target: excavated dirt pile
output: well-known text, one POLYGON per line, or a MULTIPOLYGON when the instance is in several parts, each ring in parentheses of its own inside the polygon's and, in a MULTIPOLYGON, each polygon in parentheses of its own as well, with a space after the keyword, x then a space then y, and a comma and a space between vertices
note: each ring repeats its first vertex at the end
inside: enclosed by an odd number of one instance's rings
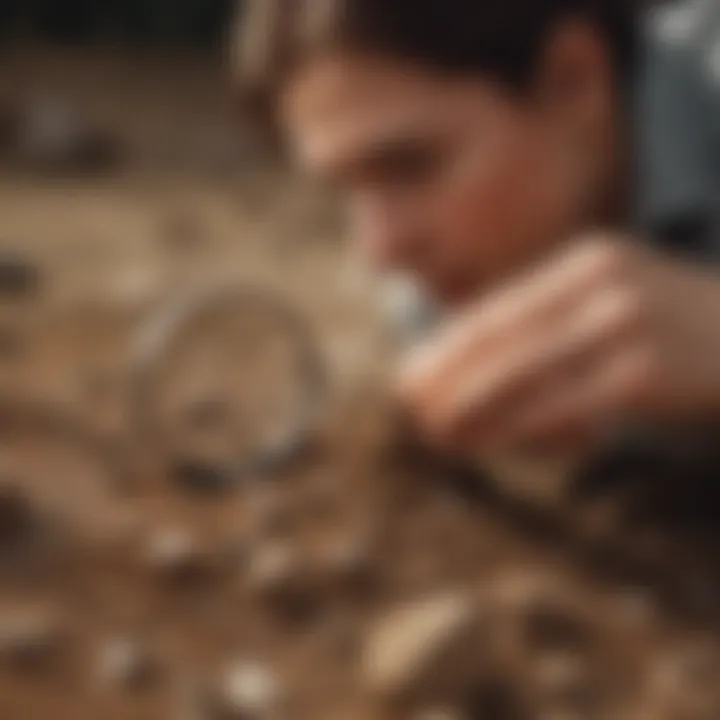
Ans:
MULTIPOLYGON (((244 293, 220 293, 218 307, 195 300, 195 313, 174 306, 144 325, 128 376, 93 378, 86 415, 52 412, 50 404, 14 397, 9 390, 3 407, 0 500, 0 715, 1 719, 311 719, 505 720, 510 719, 709 720, 720 716, 716 524, 718 496, 710 466, 711 442, 646 447, 607 455, 586 467, 553 499, 516 489, 549 482, 547 469, 508 470, 490 479, 430 455, 401 433, 379 387, 363 387, 340 399, 325 397, 322 413, 308 409, 323 394, 319 361, 291 312, 244 293), (203 335, 211 320, 222 359, 241 381, 222 395, 203 335), (242 325, 246 342, 230 353, 232 332, 242 325)), ((0 282, 10 294, 32 293, 38 278, 17 259, 3 266, 0 282)), ((29 355, 43 347, 42 333, 22 346, 29 355)), ((16 359, 22 342, 8 343, 8 363, 16 359)), ((46 353, 39 364, 55 365, 57 357, 46 353)))

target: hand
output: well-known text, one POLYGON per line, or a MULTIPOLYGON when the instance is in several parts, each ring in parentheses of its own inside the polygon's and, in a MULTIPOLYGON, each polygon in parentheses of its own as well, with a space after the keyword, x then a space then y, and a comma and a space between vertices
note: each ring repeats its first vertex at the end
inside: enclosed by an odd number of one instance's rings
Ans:
POLYGON ((400 393, 416 422, 431 440, 448 447, 482 453, 529 448, 576 450, 584 447, 610 426, 626 420, 649 420, 669 423, 720 418, 720 275, 676 262, 619 236, 605 235, 579 240, 555 259, 472 306, 409 360, 400 375, 400 393))

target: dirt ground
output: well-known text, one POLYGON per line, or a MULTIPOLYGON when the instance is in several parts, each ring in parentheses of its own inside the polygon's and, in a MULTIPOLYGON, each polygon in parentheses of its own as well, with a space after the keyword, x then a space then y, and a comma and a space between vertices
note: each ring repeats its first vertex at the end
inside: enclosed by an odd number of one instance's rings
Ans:
POLYGON ((556 499, 511 493, 515 478, 543 487, 547 468, 501 468, 493 481, 430 455, 403 436, 384 396, 382 381, 391 344, 367 288, 349 267, 335 216, 319 195, 269 166, 233 121, 221 61, 183 57, 123 56, 111 50, 55 53, 36 49, 8 52, 0 68, 0 107, 32 109, 62 99, 119 144, 120 167, 78 174, 4 142, 0 195, 0 720, 210 720, 214 718, 340 720, 714 720, 720 718, 716 512, 713 472, 688 449, 620 460, 580 477, 556 499), (176 335, 170 335, 174 308, 208 291, 222 300, 176 335), (270 450, 260 465, 234 465, 259 443, 270 450), (297 423, 285 424, 297 406, 306 410, 297 423))

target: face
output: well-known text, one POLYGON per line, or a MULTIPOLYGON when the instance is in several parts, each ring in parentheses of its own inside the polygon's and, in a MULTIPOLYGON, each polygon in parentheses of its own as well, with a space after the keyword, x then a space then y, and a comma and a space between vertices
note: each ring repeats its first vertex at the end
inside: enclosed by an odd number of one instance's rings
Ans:
POLYGON ((287 83, 280 108, 295 157, 305 169, 329 181, 344 200, 356 242, 370 261, 380 269, 407 275, 421 284, 440 303, 454 307, 539 258, 576 231, 595 220, 615 152, 614 108, 610 65, 602 44, 591 29, 578 25, 560 29, 551 43, 533 87, 515 94, 489 78, 453 76, 362 53, 334 53, 308 60, 287 83))

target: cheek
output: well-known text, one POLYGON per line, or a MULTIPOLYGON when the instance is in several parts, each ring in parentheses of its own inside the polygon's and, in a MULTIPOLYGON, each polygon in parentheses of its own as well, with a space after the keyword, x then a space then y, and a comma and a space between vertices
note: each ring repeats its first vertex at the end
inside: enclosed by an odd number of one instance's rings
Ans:
POLYGON ((490 281, 522 264, 554 240, 561 225, 561 197, 559 177, 538 151, 530 143, 517 141, 483 165, 478 165, 459 174, 448 185, 441 197, 443 208, 440 214, 445 223, 443 234, 453 248, 453 252, 478 274, 478 281, 490 281))

